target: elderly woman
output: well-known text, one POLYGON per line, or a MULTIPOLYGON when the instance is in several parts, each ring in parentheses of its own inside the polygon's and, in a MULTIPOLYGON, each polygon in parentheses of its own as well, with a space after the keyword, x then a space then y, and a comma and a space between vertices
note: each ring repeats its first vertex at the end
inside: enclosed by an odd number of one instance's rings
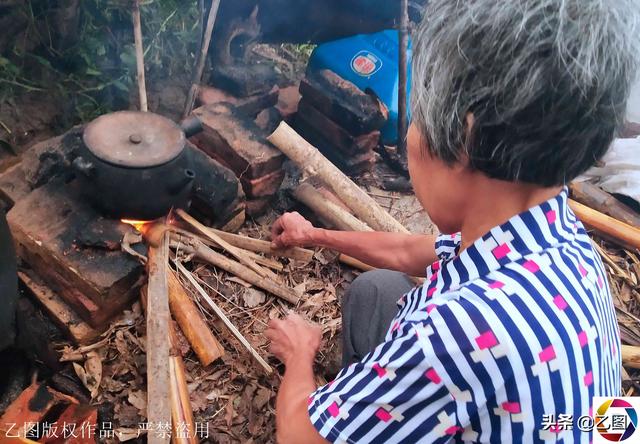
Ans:
POLYGON ((640 7, 637 0, 473 0, 431 0, 413 43, 412 123, 408 136, 408 162, 415 194, 443 235, 439 236, 327 231, 314 227, 296 213, 284 214, 273 226, 273 242, 278 246, 322 246, 341 251, 386 271, 367 272, 353 282, 343 302, 344 368, 330 384, 316 388, 312 365, 321 340, 320 330, 294 314, 283 320, 272 320, 268 332, 273 353, 287 366, 276 403, 278 440, 283 443, 348 442, 540 442, 544 440, 588 443, 591 437, 575 425, 580 416, 589 415, 593 396, 618 396, 621 388, 620 337, 604 268, 584 229, 567 204, 566 184, 593 165, 606 151, 623 117, 630 86, 638 68, 640 7), (406 275, 426 276, 425 284, 414 289, 406 275))

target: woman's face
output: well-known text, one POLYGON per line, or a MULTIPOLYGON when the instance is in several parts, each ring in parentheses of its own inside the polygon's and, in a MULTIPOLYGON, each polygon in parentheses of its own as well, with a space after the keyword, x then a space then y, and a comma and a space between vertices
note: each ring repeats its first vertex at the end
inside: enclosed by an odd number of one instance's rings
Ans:
POLYGON ((448 234, 460 231, 463 218, 460 209, 464 207, 466 201, 464 192, 469 178, 467 169, 458 164, 450 166, 430 154, 426 142, 415 125, 411 124, 407 136, 407 149, 408 165, 411 181, 417 198, 428 214, 431 220, 439 229, 443 233, 448 234))

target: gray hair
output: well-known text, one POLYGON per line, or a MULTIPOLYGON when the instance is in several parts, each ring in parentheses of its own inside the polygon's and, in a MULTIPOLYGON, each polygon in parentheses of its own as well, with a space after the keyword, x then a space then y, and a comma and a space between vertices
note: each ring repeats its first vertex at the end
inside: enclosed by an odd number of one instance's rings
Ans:
POLYGON ((450 164, 467 157, 471 167, 497 179, 528 182, 545 186, 564 184, 585 171, 604 155, 623 119, 628 95, 640 62, 640 0, 431 0, 424 12, 425 16, 413 39, 412 104, 412 121, 424 137, 430 153, 450 164), (473 128, 466 128, 466 114, 474 113, 473 128))

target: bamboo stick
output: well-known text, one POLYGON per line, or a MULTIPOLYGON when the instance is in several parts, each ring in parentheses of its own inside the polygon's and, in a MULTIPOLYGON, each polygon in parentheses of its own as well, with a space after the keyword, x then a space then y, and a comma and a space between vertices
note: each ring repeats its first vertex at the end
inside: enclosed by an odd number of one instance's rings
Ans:
POLYGON ((599 187, 587 182, 573 182, 570 186, 571 193, 574 200, 595 210, 612 217, 631 226, 640 227, 640 214, 621 202, 613 196, 599 187))
POLYGON ((224 355, 224 349, 208 327, 197 307, 185 291, 175 275, 171 272, 168 273, 169 305, 172 314, 203 366, 206 366, 224 355))
POLYGON ((621 354, 622 362, 623 366, 624 366, 636 369, 640 369, 640 346, 623 345, 621 347, 621 354))
POLYGON ((215 233, 210 231, 207 227, 199 222, 183 210, 178 208, 176 212, 183 220, 203 235, 223 248, 241 262, 263 278, 269 277, 273 278, 273 274, 257 264, 240 249, 230 244, 215 233))
POLYGON ((262 358, 241 333, 231 322, 220 307, 216 304, 190 273, 186 270, 182 264, 175 262, 178 270, 190 283, 198 293, 208 304, 225 325, 259 363, 268 374, 272 373, 273 370, 269 364, 262 358))
MULTIPOLYGON (((195 423, 187 385, 186 375, 183 361, 178 350, 177 335, 175 329, 170 324, 170 341, 172 352, 169 358, 169 362, 171 377, 171 392, 173 444, 197 444, 198 440, 195 431, 195 423), (186 430, 178 430, 178 425, 186 425, 186 430)), ((177 280, 170 272, 169 274, 177 283, 177 280)))
POLYGON ((186 99, 182 119, 186 118, 192 111, 199 88, 199 86, 203 73, 214 25, 219 7, 220 3, 220 0, 212 0, 208 16, 206 28, 203 35, 196 65, 192 78, 192 84, 186 99))
POLYGON ((210 231, 216 234, 232 245, 243 249, 275 256, 286 257, 294 259, 303 262, 309 262, 313 259, 314 251, 307 249, 297 247, 293 247, 282 249, 275 249, 271 247, 271 242, 231 233, 209 228, 210 231))
POLYGON ((409 233, 409 231, 388 213, 380 207, 378 203, 352 181, 316 149, 298 134, 285 122, 281 122, 277 129, 267 139, 286 155, 302 170, 312 175, 316 175, 335 192, 335 193, 354 213, 360 219, 375 230, 392 232, 409 233))
POLYGON ((346 231, 373 231, 370 227, 341 207, 328 199, 309 183, 305 182, 299 184, 293 193, 294 197, 311 209, 321 218, 338 229, 346 231))
MULTIPOLYGON (((148 273, 149 277, 147 303, 147 342, 146 346, 147 360, 147 394, 148 404, 147 409, 148 419, 152 424, 167 423, 171 420, 170 391, 169 342, 169 323, 170 319, 168 297, 167 269, 169 250, 169 237, 165 234, 160 247, 149 247, 148 273)), ((149 433, 148 442, 153 444, 168 443, 169 438, 157 433, 149 433)))
POLYGON ((133 19, 134 35, 137 71, 137 80, 139 91, 140 107, 140 111, 146 112, 148 111, 144 63, 144 56, 142 35, 141 28, 141 22, 139 0, 133 0, 133 7, 132 15, 133 19))
POLYGON ((294 305, 298 303, 300 298, 293 290, 278 283, 270 279, 262 277, 247 267, 216 252, 199 241, 195 240, 191 246, 182 246, 182 249, 193 254, 199 259, 224 270, 242 279, 247 282, 268 292, 294 305))
POLYGON ((569 202, 570 206, 578 218, 585 224, 609 236, 618 242, 635 249, 640 249, 640 229, 627 224, 586 206, 570 199, 569 202))

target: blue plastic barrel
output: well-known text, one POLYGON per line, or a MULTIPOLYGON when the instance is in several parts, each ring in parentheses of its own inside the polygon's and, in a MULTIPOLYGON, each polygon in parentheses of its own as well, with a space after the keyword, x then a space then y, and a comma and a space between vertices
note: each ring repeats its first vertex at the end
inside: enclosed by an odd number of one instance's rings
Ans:
MULTIPOLYGON (((398 42, 398 32, 394 30, 387 30, 372 34, 364 34, 325 43, 316 47, 311 56, 308 69, 312 72, 328 69, 354 84, 363 91, 371 90, 385 104, 389 111, 389 120, 382 130, 382 139, 385 144, 396 145, 398 136, 397 129, 398 121, 398 57, 399 53, 398 42)), ((407 103, 409 100, 411 73, 411 41, 409 47, 407 56, 408 68, 407 103)))

